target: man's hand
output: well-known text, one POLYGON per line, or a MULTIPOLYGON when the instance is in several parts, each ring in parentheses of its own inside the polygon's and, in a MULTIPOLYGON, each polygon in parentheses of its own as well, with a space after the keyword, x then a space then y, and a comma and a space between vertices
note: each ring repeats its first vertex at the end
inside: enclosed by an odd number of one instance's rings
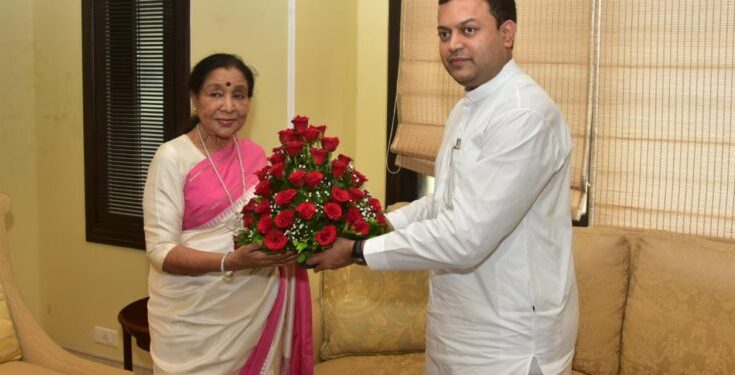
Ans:
POLYGON ((354 242, 355 241, 343 238, 338 238, 330 248, 313 255, 305 261, 308 265, 316 265, 313 271, 317 272, 327 269, 336 269, 344 267, 353 263, 352 254, 352 247, 354 242))

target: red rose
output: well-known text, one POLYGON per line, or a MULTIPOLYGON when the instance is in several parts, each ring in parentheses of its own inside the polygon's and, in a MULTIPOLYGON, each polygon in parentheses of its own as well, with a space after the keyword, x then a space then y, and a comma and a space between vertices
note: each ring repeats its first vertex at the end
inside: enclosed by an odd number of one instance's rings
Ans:
POLYGON ((318 125, 313 127, 318 130, 321 136, 322 135, 324 134, 326 129, 326 125, 318 125))
POLYGON ((349 202, 351 198, 349 193, 346 190, 333 186, 331 192, 331 197, 336 201, 342 203, 349 202))
POLYGON ((387 220, 385 216, 381 213, 376 216, 376 218, 377 222, 382 225, 386 225, 387 224, 387 220))
POLYGON ((302 186, 304 182, 304 177, 306 173, 304 170, 296 170, 290 174, 288 178, 291 183, 296 187, 298 188, 302 186))
POLYGON ((352 180, 353 185, 356 187, 361 187, 368 179, 363 174, 358 171, 353 169, 352 180))
POLYGON ((355 232, 363 236, 367 236, 369 232, 369 226, 367 222, 363 220, 358 220, 352 224, 352 227, 355 232))
POLYGON ((351 158, 342 154, 339 154, 337 159, 345 163, 345 164, 349 164, 352 160, 351 158))
POLYGON ((332 169, 332 173, 335 178, 338 178, 343 175, 348 166, 348 164, 341 160, 337 159, 336 159, 331 162, 332 169))
POLYGON ((323 137, 321 140, 322 148, 327 151, 331 152, 336 150, 336 149, 339 144, 339 138, 337 137, 323 137))
POLYGON ((307 173, 304 177, 304 181, 305 183, 308 187, 313 189, 317 187, 321 182, 323 178, 323 174, 319 172, 312 171, 307 173))
POLYGON ((288 229, 293 223, 295 218, 295 214, 293 210, 284 210, 275 217, 274 222, 277 227, 281 229, 288 229))
POLYGON ((275 198, 274 200, 277 205, 282 206, 290 204, 294 198, 295 198, 298 193, 298 191, 294 189, 287 189, 276 193, 275 198))
POLYGON ((285 157, 283 153, 279 148, 278 152, 274 152, 269 159, 272 165, 273 164, 281 163, 285 162, 285 157))
POLYGON ((319 137, 320 133, 318 129, 312 126, 309 126, 308 128, 303 131, 302 130, 302 135, 306 140, 308 142, 313 142, 319 137))
POLYGON ((242 214, 247 215, 251 214, 255 212, 255 208, 257 205, 257 201, 256 203, 255 199, 250 199, 248 203, 244 206, 242 210, 242 214))
POLYGON ((264 167, 253 173, 260 179, 258 180, 264 180, 269 172, 270 169, 269 166, 264 166, 264 167))
POLYGON ((318 244, 322 246, 328 246, 335 242, 337 237, 337 232, 336 228, 332 225, 327 225, 320 231, 316 233, 315 238, 318 244))
POLYGON ((348 222, 351 224, 359 220, 364 220, 362 214, 359 209, 353 206, 349 208, 348 208, 346 216, 348 222))
POLYGON ((270 180, 266 179, 265 179, 261 181, 256 185, 255 192, 256 194, 262 196, 270 196, 271 194, 271 187, 270 180))
POLYGON ((297 140, 293 129, 285 129, 280 131, 279 132, 279 138, 280 142, 284 145, 291 141, 297 140))
POLYGON ((277 163, 272 166, 270 172, 273 176, 279 179, 283 179, 284 175, 284 164, 282 163, 277 163))
POLYGON ((320 149, 311 148, 310 151, 313 160, 316 165, 322 165, 326 159, 327 153, 327 151, 320 149))
POLYGON ((255 208, 255 213, 259 215, 269 214, 270 212, 270 201, 266 199, 263 199, 263 200, 259 202, 255 208))
POLYGON ((264 243, 267 248, 272 251, 279 251, 283 249, 289 240, 285 237, 281 231, 277 229, 272 229, 264 238, 264 243))
POLYGON ((296 207, 296 210, 301 218, 305 220, 311 220, 316 211, 316 206, 313 204, 309 202, 303 202, 296 207))
POLYGON ((308 125, 309 118, 305 116, 300 116, 298 115, 292 119, 292 123, 294 127, 297 131, 301 131, 305 129, 308 125))
POLYGON ((379 200, 375 198, 370 198, 368 201, 368 205, 376 212, 379 212, 383 209, 379 200))
POLYGON ((365 191, 360 189, 350 187, 348 190, 351 197, 354 202, 357 202, 364 198, 366 195, 365 191))
POLYGON ((269 232, 272 226, 272 218, 268 215, 261 217, 258 223, 257 228, 260 233, 265 234, 269 232))
POLYGON ((323 206, 323 210, 326 216, 330 219, 334 221, 336 221, 340 219, 342 215, 342 209, 340 205, 334 202, 328 202, 323 206))
POLYGON ((246 215, 245 217, 244 215, 243 226, 246 228, 250 228, 255 222, 255 217, 254 217, 250 215, 246 215))
POLYGON ((300 141, 292 141, 287 143, 284 147, 289 156, 293 157, 301 153, 304 143, 300 141))

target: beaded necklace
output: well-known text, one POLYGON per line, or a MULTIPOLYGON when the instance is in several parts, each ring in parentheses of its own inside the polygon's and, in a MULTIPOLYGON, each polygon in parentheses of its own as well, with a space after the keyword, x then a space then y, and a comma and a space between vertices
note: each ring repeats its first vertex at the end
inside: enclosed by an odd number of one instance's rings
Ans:
MULTIPOLYGON (((200 123, 197 127, 199 138, 208 160, 230 203, 231 204, 230 209, 232 210, 233 218, 226 221, 226 227, 234 231, 242 227, 242 221, 239 217, 235 204, 229 191, 221 175, 220 174, 214 161, 211 157, 203 137, 200 123)), ((245 176, 242 158, 237 142, 237 138, 233 135, 234 146, 237 156, 241 173, 241 180, 243 195, 245 192, 245 176)))

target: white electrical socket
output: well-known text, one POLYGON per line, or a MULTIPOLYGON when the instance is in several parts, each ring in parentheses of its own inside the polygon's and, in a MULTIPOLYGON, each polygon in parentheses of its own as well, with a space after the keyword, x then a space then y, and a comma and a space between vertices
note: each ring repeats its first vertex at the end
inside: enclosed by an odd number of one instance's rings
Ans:
POLYGON ((95 326, 93 332, 93 337, 94 341, 101 344, 110 346, 117 347, 117 340, 118 332, 115 330, 99 326, 95 326))

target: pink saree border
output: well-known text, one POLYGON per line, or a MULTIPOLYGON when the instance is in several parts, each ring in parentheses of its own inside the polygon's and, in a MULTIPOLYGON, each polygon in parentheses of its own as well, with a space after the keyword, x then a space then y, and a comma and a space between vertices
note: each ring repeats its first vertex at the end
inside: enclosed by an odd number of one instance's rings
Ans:
MULTIPOLYGON (((307 271, 295 266, 294 316, 293 329, 291 335, 291 358, 273 359, 274 360, 282 360, 281 375, 313 375, 313 356, 312 321, 310 289, 307 271)), ((280 276, 278 296, 269 315, 263 332, 256 346, 239 374, 244 375, 251 375, 260 374, 265 370, 264 366, 269 366, 268 357, 279 329, 284 308, 286 308, 288 277, 286 267, 280 267, 280 276)))
MULTIPOLYGON (((184 188, 185 202, 182 229, 187 230, 197 228, 213 220, 230 208, 230 203, 207 157, 199 162, 187 173, 184 188)), ((233 145, 239 147, 242 156, 246 182, 245 190, 255 185, 258 179, 253 173, 267 164, 263 148, 248 139, 238 139, 237 143, 233 143, 210 155, 235 203, 246 193, 242 188, 240 165, 233 145)))

